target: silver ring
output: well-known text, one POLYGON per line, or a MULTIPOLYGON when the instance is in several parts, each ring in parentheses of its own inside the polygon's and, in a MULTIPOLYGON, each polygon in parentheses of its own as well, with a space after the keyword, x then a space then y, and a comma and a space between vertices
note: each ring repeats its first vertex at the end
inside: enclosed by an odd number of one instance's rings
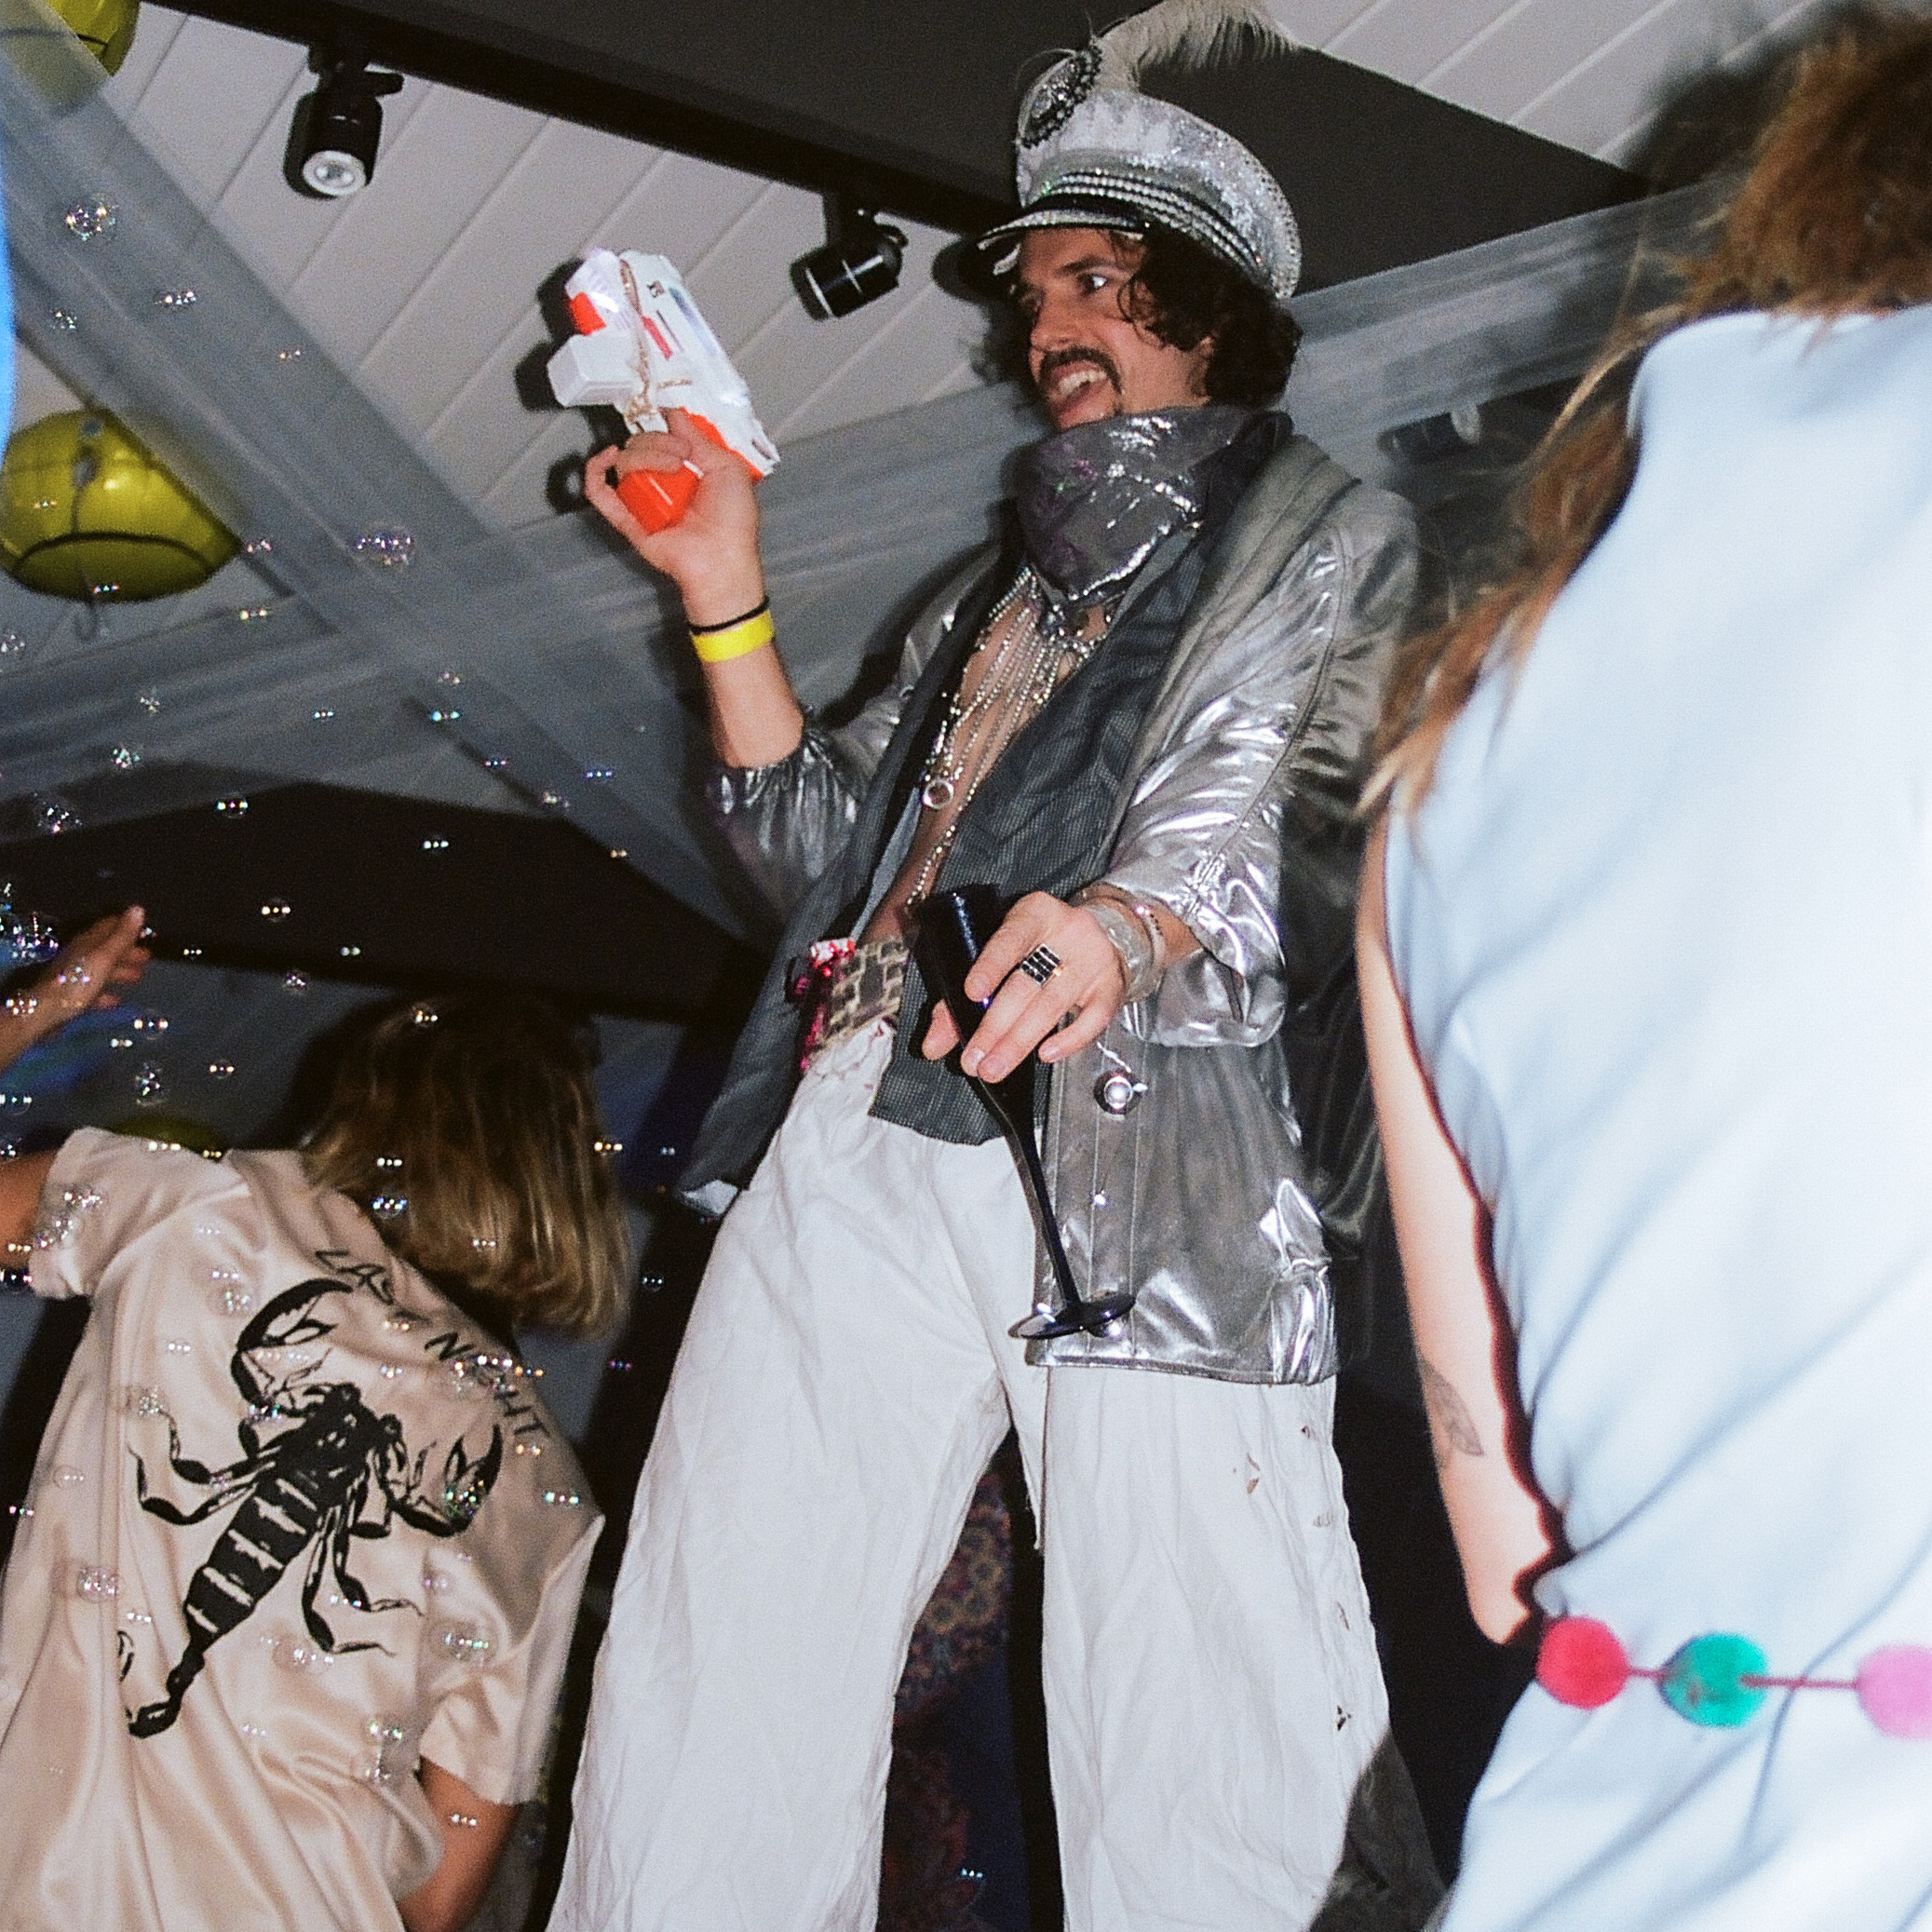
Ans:
POLYGON ((1033 949, 1019 964, 1017 970, 1037 984, 1044 986, 1061 969, 1062 963, 1058 955, 1047 946, 1041 944, 1033 949))

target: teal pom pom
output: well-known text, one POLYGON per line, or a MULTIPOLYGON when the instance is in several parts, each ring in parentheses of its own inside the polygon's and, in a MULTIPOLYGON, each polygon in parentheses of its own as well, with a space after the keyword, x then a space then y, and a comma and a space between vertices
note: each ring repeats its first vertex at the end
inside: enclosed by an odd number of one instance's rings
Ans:
POLYGON ((1671 1708, 1693 1723, 1708 1727, 1735 1727, 1745 1723, 1762 1706, 1767 1694, 1764 1686, 1743 1683, 1742 1678, 1769 1674, 1765 1654, 1746 1637, 1727 1633, 1710 1633, 1692 1639, 1672 1656, 1659 1679, 1659 1689, 1671 1708))

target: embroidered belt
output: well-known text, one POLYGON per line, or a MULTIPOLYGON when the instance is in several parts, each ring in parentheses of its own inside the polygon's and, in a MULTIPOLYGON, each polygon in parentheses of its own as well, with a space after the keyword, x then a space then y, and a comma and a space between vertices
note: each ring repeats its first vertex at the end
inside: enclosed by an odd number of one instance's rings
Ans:
POLYGON ((1594 1709, 1612 1701, 1633 1677, 1654 1681, 1670 1709, 1693 1723, 1709 1727, 1738 1727, 1757 1713, 1770 1690, 1835 1690, 1854 1693, 1867 1718, 1886 1736, 1932 1739, 1932 1648, 1898 1644, 1874 1651, 1862 1660, 1852 1679, 1774 1676, 1764 1652, 1749 1638, 1731 1633, 1707 1633, 1686 1642, 1660 1669, 1631 1665, 1617 1635, 1599 1620, 1566 1615, 1547 1626, 1540 1642, 1535 1678, 1557 1700, 1575 1708, 1594 1709))
POLYGON ((830 1047, 867 1029, 877 1020, 897 1019, 902 998, 909 950, 902 939, 889 938, 861 946, 848 939, 817 941, 789 984, 788 995, 807 1016, 800 1049, 801 1071, 830 1047))

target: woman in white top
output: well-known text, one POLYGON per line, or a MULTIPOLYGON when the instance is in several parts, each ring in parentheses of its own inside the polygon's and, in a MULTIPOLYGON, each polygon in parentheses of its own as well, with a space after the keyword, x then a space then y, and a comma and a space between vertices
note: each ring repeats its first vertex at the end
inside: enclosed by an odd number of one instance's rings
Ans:
MULTIPOLYGON (((581 1040, 543 1001, 469 994, 398 1004, 366 1018, 346 1046, 324 1121, 301 1151, 200 1155, 93 1130, 0 1167, 0 1234, 41 1295, 88 1297, 91 1316, 48 1425, 0 1601, 0 1896, 8 1932, 199 1932, 209 1926, 452 1932, 473 1915, 520 1804, 535 1792, 597 1518, 574 1462, 507 1340, 520 1318, 596 1328, 613 1315, 625 1247, 581 1040)), ((139 909, 86 933, 0 1017, 0 1061, 139 967, 139 909)))
POLYGON ((1386 824, 1370 857, 1360 929, 1365 1013, 1419 1354, 1447 1499, 1477 1619, 1493 1638, 1539 1643, 1538 1681, 1514 1712, 1471 1811, 1452 1931, 1879 1932, 1932 1921, 1932 21, 1892 19, 1840 32, 1804 60, 1709 257, 1691 267, 1684 301, 1617 347, 1581 389, 1524 490, 1520 567, 1493 592, 1414 650, 1391 695, 1386 824))

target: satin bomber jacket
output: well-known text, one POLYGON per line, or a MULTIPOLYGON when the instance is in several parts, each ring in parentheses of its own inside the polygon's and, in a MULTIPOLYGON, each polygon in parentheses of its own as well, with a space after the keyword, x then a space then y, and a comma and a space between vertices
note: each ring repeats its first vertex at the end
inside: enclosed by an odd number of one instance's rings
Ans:
MULTIPOLYGON (((1336 1331, 1327 1249, 1301 1150, 1281 1038, 1284 1020, 1351 956, 1361 835, 1353 820, 1389 659, 1417 601, 1420 555, 1414 514, 1403 500, 1358 481, 1299 436, 1271 458, 1242 500, 1183 621, 1116 803, 1104 879, 1173 911, 1202 942, 1146 1000, 1125 1007, 1098 1042, 1052 1070, 1042 1147, 1056 1214, 1074 1272, 1092 1295, 1131 1287, 1135 1307, 1104 1336, 1074 1335, 1029 1344, 1032 1362, 1139 1367, 1248 1382, 1319 1382, 1336 1369, 1336 1331)), ((809 723, 801 748, 774 765, 716 772, 710 799, 723 834, 752 881, 781 916, 838 853, 919 675, 996 565, 981 552, 950 580, 910 629, 896 679, 841 730, 809 723)), ((1036 1266, 1035 1299, 1049 1306, 1058 1297, 1043 1252, 1036 1266)))

